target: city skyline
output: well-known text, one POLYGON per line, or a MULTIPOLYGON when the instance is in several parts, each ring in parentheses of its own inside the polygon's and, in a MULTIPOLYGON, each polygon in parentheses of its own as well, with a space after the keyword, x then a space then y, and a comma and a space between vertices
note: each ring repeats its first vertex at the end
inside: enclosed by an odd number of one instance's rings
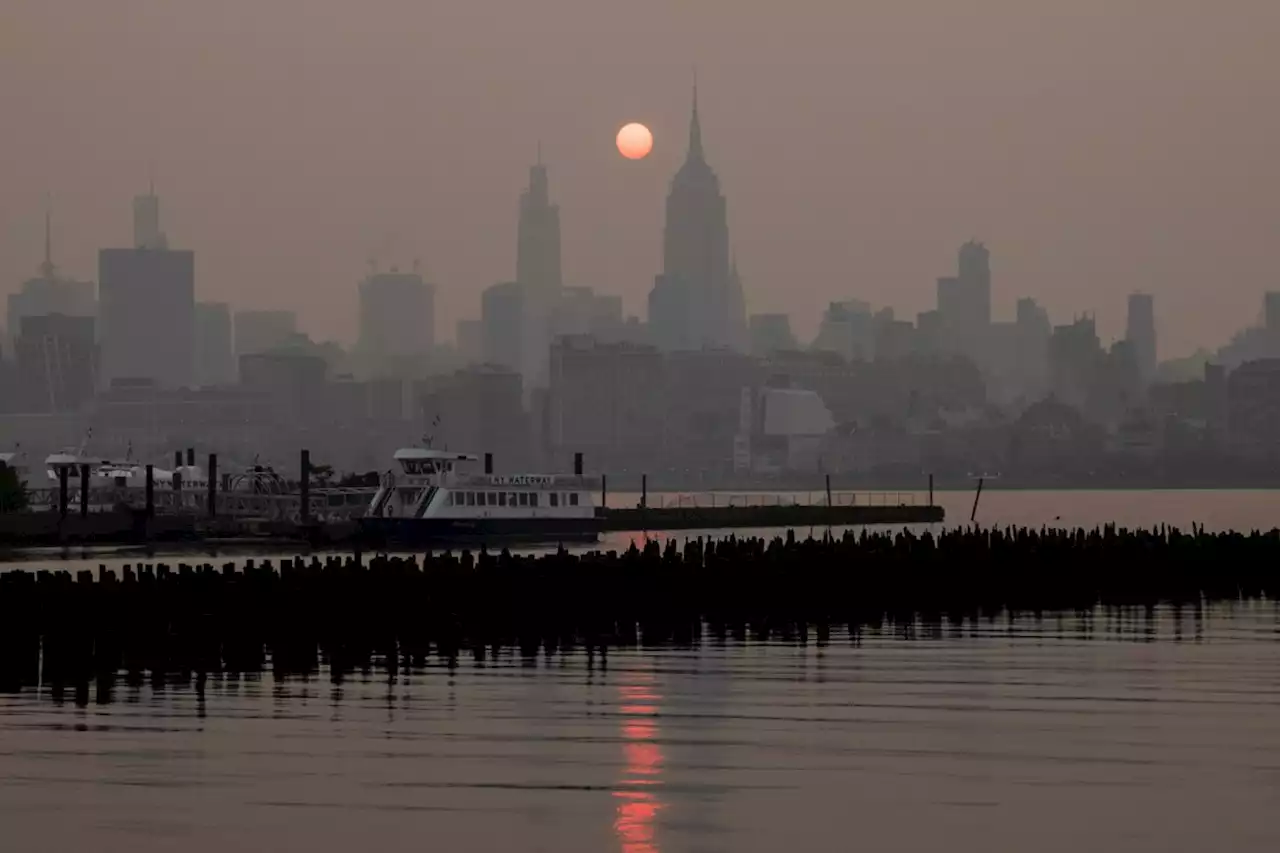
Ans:
POLYGON ((1085 4, 1042 33, 1037 15, 986 0, 954 20, 928 4, 911 19, 876 6, 853 13, 811 10, 806 61, 786 63, 753 56, 765 32, 795 30, 777 11, 742 12, 713 2, 675 17, 664 7, 622 24, 559 0, 537 12, 516 9, 501 23, 465 9, 429 26, 420 12, 395 4, 372 18, 338 8, 325 24, 285 1, 241 19, 233 2, 227 14, 85 7, 81 16, 53 15, 35 6, 10 13, 19 41, 0 54, 13 71, 0 83, 16 153, 0 208, 0 290, 10 293, 38 262, 44 194, 55 198, 62 269, 89 278, 97 246, 125 244, 128 225, 120 204, 144 186, 152 164, 173 234, 199 254, 200 298, 255 308, 306 303, 301 323, 320 337, 355 340, 354 286, 372 249, 400 263, 419 255, 439 290, 442 331, 475 312, 481 290, 508 277, 514 262, 512 198, 541 138, 563 214, 565 283, 622 295, 628 313, 640 314, 660 254, 662 193, 681 156, 689 64, 702 69, 704 122, 715 128, 717 170, 733 200, 733 228, 751 313, 790 312, 801 338, 811 338, 826 303, 855 297, 911 315, 931 307, 933 281, 961 242, 976 237, 993 249, 993 314, 1011 318, 1017 297, 1034 296, 1059 321, 1092 310, 1108 339, 1122 336, 1127 293, 1140 289, 1156 296, 1162 351, 1173 356, 1222 342, 1255 316, 1256 297, 1278 277, 1269 249, 1277 214, 1263 175, 1280 133, 1276 117, 1258 108, 1270 78, 1260 35, 1277 13, 1269 3, 1237 4, 1229 17, 1185 4, 1161 4, 1157 16, 1108 12, 1106 33, 1094 26, 1102 6, 1085 4), (568 36, 543 26, 546 50, 516 68, 502 58, 531 24, 583 14, 579 31, 606 39, 615 28, 660 36, 680 62, 660 57, 639 39, 618 40, 615 59, 585 75, 564 54, 568 36), (623 164, 610 143, 618 125, 634 116, 655 128, 656 150, 645 162, 623 164), (1189 45, 1211 52, 1216 73, 1209 80, 1176 57, 1189 45), (49 133, 69 121, 112 128, 109 134, 49 133), (320 63, 336 53, 369 60, 369 69, 320 63), (156 90, 153 108, 135 98, 123 112, 121 93, 156 90), (424 32, 435 53, 405 49, 424 32), (57 60, 69 51, 87 60, 73 68, 57 60), (385 249, 385 235, 398 225, 398 242, 385 249), (732 14, 734 35, 719 33, 732 14), (109 63, 113 76, 90 72, 109 63))

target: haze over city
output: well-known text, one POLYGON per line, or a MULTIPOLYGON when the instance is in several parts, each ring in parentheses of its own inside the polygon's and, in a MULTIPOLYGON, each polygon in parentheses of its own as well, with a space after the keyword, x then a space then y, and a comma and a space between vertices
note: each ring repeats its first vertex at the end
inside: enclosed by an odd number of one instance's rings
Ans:
POLYGON ((1280 147, 1280 116, 1272 107, 1280 7, 1269 0, 1031 3, 1008 0, 760 4, 728 2, 620 4, 559 0, 535 4, 378 2, 118 2, 11 0, 0 13, 0 111, 5 123, 4 187, 0 200, 0 294, 16 289, 42 259, 45 198, 53 199, 57 261, 67 275, 95 279, 98 248, 129 243, 128 201, 154 176, 172 243, 197 251, 196 296, 246 307, 298 309, 302 327, 316 338, 356 338, 356 286, 371 255, 405 269, 417 257, 436 289, 438 337, 451 338, 455 319, 477 314, 481 290, 513 275, 516 199, 540 141, 562 219, 564 282, 622 295, 627 313, 640 315, 662 259, 663 198, 685 151, 690 82, 696 65, 706 147, 727 199, 730 234, 750 312, 788 311, 801 338, 811 338, 826 303, 855 297, 911 316, 932 306, 936 278, 953 270, 956 246, 973 237, 992 249, 993 315, 1011 320, 1017 296, 1035 296, 1058 322, 1094 310, 1104 339, 1122 336, 1127 294, 1138 289, 1155 295, 1162 358, 1218 345, 1257 318, 1262 292, 1280 283, 1274 240, 1280 209, 1274 154, 1280 147), (625 162, 611 144, 618 126, 636 119, 654 129, 655 151, 644 161, 625 162))

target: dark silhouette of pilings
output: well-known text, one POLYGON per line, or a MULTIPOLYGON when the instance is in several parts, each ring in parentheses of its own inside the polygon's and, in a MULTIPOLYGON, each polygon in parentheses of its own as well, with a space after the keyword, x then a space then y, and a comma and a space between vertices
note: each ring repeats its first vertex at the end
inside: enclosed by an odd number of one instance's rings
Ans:
POLYGON ((933 534, 848 533, 841 537, 667 541, 608 553, 526 556, 480 551, 366 559, 356 556, 222 565, 150 564, 96 572, 18 571, 0 572, 0 690, 36 684, 65 685, 86 698, 90 682, 107 695, 121 673, 127 682, 188 682, 204 673, 254 673, 269 667, 281 676, 314 673, 325 665, 336 680, 355 669, 419 667, 432 653, 452 662, 461 655, 488 656, 510 649, 526 655, 643 644, 697 644, 702 636, 807 641, 811 632, 822 642, 839 626, 855 637, 866 627, 893 625, 910 632, 1053 612, 1144 614, 1147 625, 1159 604, 1199 613, 1210 604, 1273 597, 1280 591, 1280 531, 1247 534, 1173 530, 1133 531, 1108 528, 1089 530, 970 529, 933 534))

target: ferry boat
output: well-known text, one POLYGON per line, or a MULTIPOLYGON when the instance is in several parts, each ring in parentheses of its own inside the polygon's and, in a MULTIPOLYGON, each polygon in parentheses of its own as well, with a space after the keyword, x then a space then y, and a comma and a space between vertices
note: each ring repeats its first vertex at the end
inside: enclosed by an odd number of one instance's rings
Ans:
POLYGON ((472 473, 458 469, 481 461, 476 455, 425 448, 402 448, 393 455, 398 468, 386 472, 360 523, 362 530, 377 540, 409 545, 528 542, 590 542, 598 539, 599 527, 593 497, 600 481, 580 475, 521 474, 501 475, 492 473, 486 456, 485 473, 472 473))

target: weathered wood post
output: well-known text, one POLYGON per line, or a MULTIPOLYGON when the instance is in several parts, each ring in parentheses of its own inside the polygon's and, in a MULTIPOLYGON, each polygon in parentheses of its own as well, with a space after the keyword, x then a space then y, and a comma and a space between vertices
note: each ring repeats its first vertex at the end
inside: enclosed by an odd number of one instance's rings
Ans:
POLYGON ((928 476, 928 506, 934 506, 934 476, 931 472, 928 476))
POLYGON ((490 451, 484 454, 484 473, 491 476, 494 472, 494 462, 493 455, 490 451))
POLYGON ((601 475, 601 508, 607 508, 607 475, 601 475))
POLYGON ((212 519, 216 518, 216 507, 218 483, 218 461, 216 452, 208 455, 207 473, 208 487, 207 510, 208 517, 212 519))
POLYGON ((833 506, 832 498, 831 477, 829 473, 825 475, 825 486, 827 502, 827 505, 829 509, 833 506))
POLYGON ((82 518, 87 518, 89 509, 89 465, 83 462, 80 466, 80 514, 82 518))
POLYGON ((195 463, 195 448, 187 448, 186 453, 186 463, 188 467, 194 467, 195 463))
POLYGON ((145 515, 148 520, 154 518, 155 511, 154 498, 154 466, 151 464, 147 464, 145 470, 145 515))
POLYGON ((971 513, 971 522, 974 522, 976 517, 976 512, 982 491, 984 481, 984 477, 979 477, 973 505, 971 513))
POLYGON ((310 477, 311 467, 309 450, 303 449, 300 455, 300 521, 303 525, 310 523, 310 508, 309 504, 310 494, 310 477))
POLYGON ((642 479, 641 484, 642 488, 640 506, 643 509, 647 508, 647 474, 642 474, 642 479))
POLYGON ((580 451, 574 454, 574 474, 579 477, 583 475, 583 455, 580 451))
POLYGON ((68 488, 69 466, 64 465, 59 468, 59 508, 60 518, 65 519, 68 509, 68 488))
POLYGON ((183 455, 181 450, 176 450, 174 453, 174 467, 175 471, 183 466, 183 455))

